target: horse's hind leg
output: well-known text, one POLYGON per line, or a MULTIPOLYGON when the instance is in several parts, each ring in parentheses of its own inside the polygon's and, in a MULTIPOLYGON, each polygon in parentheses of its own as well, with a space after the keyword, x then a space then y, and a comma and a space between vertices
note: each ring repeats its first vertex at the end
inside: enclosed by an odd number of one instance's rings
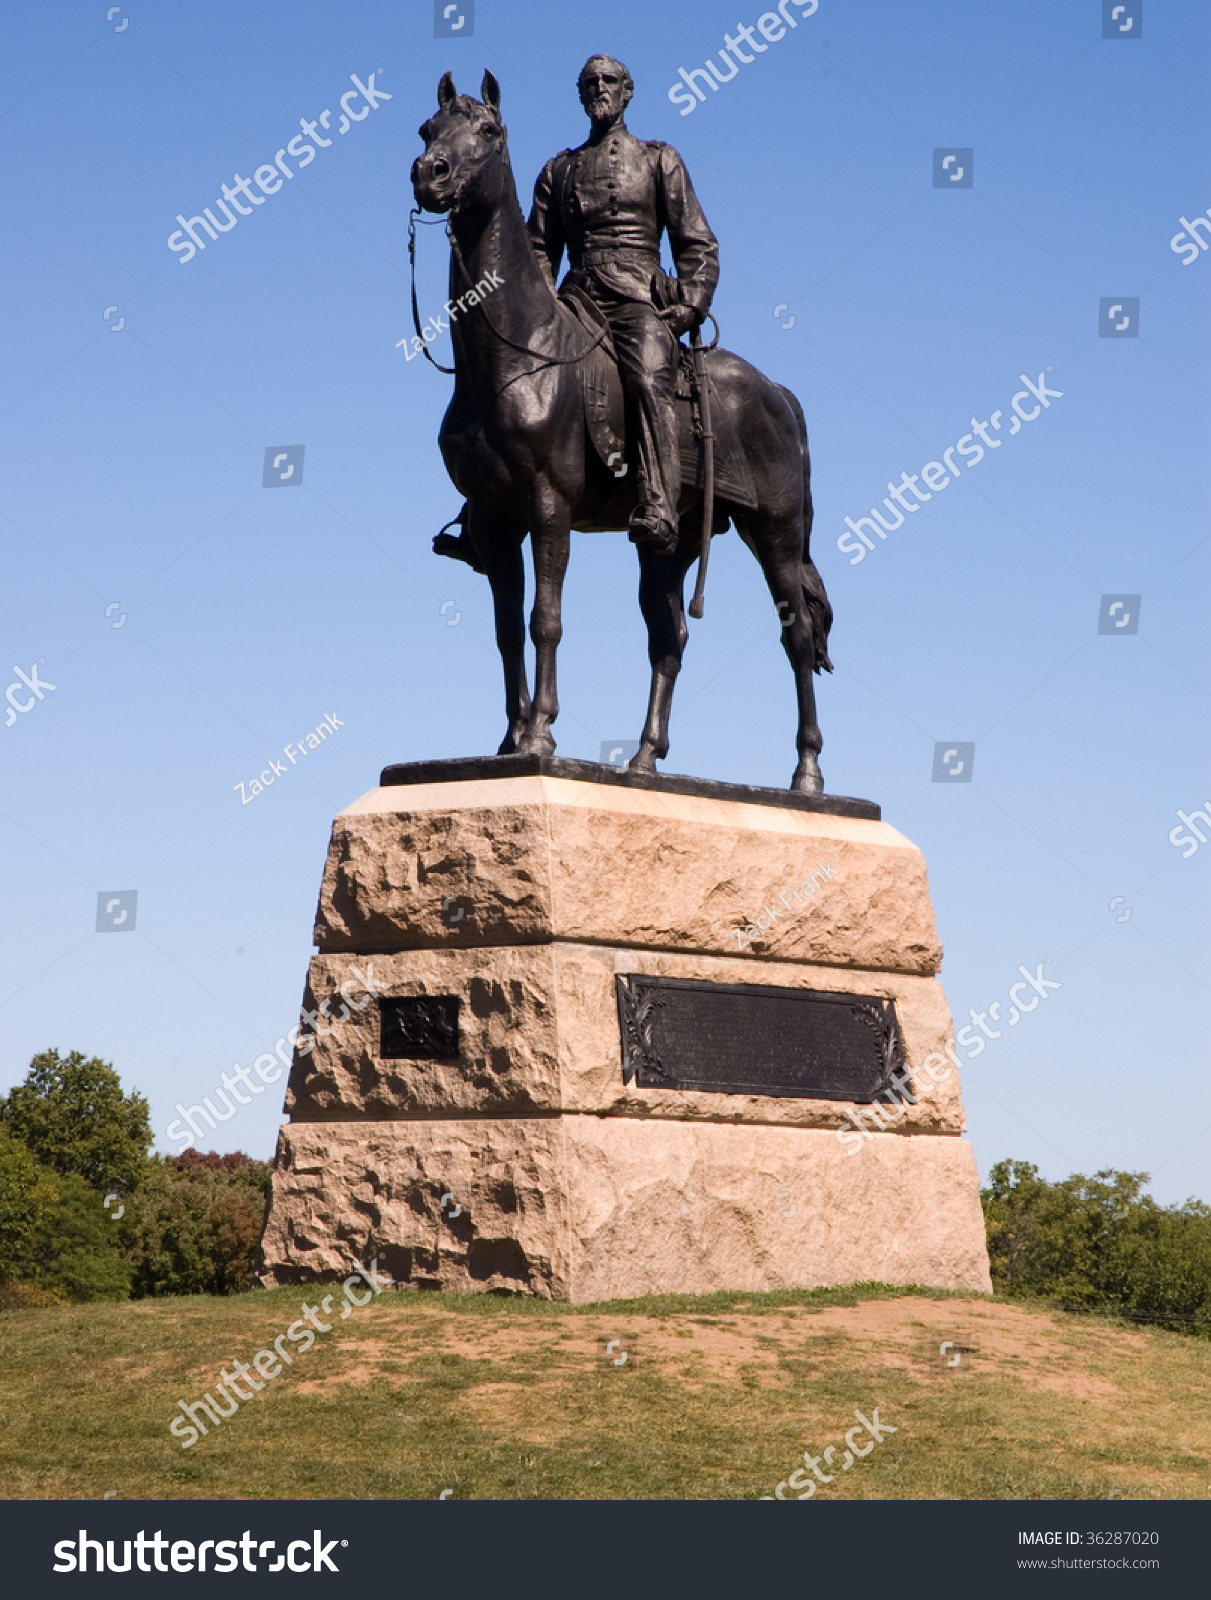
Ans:
POLYGON ((649 705, 639 751, 628 764, 631 769, 654 773, 656 760, 666 757, 669 747, 668 728, 673 692, 688 635, 684 611, 683 586, 685 575, 698 547, 697 521, 690 514, 682 518, 681 539, 673 555, 657 555, 649 545, 639 545, 640 576, 639 601, 648 632, 652 678, 649 705))
POLYGON ((531 710, 524 655, 525 637, 524 609, 525 577, 522 549, 525 527, 505 528, 472 503, 468 507, 467 534, 489 579, 493 595, 496 638, 503 666, 508 727, 496 754, 505 755, 515 753, 529 725, 531 710))
POLYGON ((793 791, 818 796, 824 792, 818 760, 823 741, 817 721, 813 675, 816 652, 812 621, 803 590, 803 532, 798 520, 763 518, 752 515, 736 526, 760 562, 782 626, 782 644, 794 672, 798 705, 797 764, 790 786, 793 791))

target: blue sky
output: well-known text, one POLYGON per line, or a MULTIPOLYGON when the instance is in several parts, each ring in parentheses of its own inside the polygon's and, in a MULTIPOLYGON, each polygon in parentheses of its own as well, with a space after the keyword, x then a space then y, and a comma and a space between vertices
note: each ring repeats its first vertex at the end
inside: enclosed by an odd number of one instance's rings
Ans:
MULTIPOLYGON (((431 4, 227 1, 61 5, 13 13, 0 74, 4 361, 0 376, 2 660, 57 686, 0 732, 0 823, 5 899, 0 996, 0 1089, 48 1044, 102 1054, 151 1099, 155 1127, 275 1041, 296 1017, 331 819, 393 761, 493 751, 504 724, 486 584, 429 552, 432 533, 458 509, 434 442, 450 382, 394 347, 407 331, 408 172, 443 69, 474 93, 486 65, 499 77, 514 166, 526 195, 544 159, 584 137, 574 78, 588 53, 615 52, 635 77, 632 131, 679 147, 722 249, 716 309, 726 344, 796 391, 809 421, 817 514, 814 549, 835 606, 834 675, 818 689, 828 790, 871 798, 927 856, 955 1021, 1002 1001, 1023 964, 1062 986, 964 1069, 966 1106, 980 1171, 1007 1154, 1035 1161, 1049 1177, 1107 1166, 1152 1172, 1158 1200, 1211 1195, 1211 1106, 1205 1041, 1210 843, 1187 856, 1168 841, 1177 813, 1209 801, 1207 345, 1211 250, 1186 264, 1169 240, 1210 203, 1206 8, 1192 0, 1148 0, 1142 38, 1103 39, 1101 0, 825 1, 686 116, 667 93, 761 9, 616 0, 609 13, 537 0, 479 0, 471 36, 435 40, 431 4), (182 265, 166 238, 242 173, 245 177, 370 73, 390 96, 196 258, 182 265), (855 565, 837 542, 888 490, 1001 410, 1001 441, 855 565), (235 788, 331 713, 339 731, 249 805, 235 788), (306 445, 301 486, 262 488, 266 447, 306 445), (97 893, 136 889, 132 934, 95 933, 97 893), (1041 374, 1063 395, 1010 437, 1011 397, 1041 374), (936 742, 975 741, 972 782, 932 782, 936 742), (1141 595, 1134 633, 1098 635, 1102 595, 1141 595), (1139 297, 1137 337, 1099 337, 1099 303, 1139 297), (934 149, 972 150, 972 186, 933 187, 934 149)), ((669 770, 782 786, 794 767, 792 686, 773 609, 751 558, 733 533, 714 543, 706 620, 694 626, 674 712, 669 770)), ((576 537, 566 584, 559 752, 596 759, 602 741, 638 737, 648 685, 633 552, 622 535, 576 537)), ((281 1105, 256 1102, 225 1128, 226 1147, 270 1154, 281 1105)), ((439 229, 422 237, 421 314, 444 300, 445 243, 439 229)))

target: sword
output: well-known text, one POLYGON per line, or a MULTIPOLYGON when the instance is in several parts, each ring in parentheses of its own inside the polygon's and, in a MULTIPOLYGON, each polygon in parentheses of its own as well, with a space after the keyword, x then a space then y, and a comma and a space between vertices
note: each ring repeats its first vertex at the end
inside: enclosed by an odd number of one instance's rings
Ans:
POLYGON ((705 352, 701 338, 700 324, 695 324, 691 334, 692 359, 699 399, 701 437, 704 453, 704 465, 701 544, 696 584, 689 608, 689 615, 696 620, 704 615, 704 592, 713 517, 714 493, 714 434, 712 429, 709 390, 705 364, 705 352))

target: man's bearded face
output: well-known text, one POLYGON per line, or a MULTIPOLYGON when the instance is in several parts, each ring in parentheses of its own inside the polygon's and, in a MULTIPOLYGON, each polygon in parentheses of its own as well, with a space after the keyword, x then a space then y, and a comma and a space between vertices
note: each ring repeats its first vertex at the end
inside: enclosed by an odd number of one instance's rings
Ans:
POLYGON ((625 78, 615 65, 605 62, 593 62, 587 67, 580 80, 580 97, 585 110, 593 121, 610 120, 623 111, 630 97, 625 78))

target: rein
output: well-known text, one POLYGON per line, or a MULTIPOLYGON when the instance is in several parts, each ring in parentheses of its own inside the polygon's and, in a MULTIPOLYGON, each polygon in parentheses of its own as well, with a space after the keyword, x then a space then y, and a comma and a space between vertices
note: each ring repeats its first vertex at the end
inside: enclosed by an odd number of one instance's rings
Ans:
MULTIPOLYGON (((416 224, 420 214, 418 209, 412 208, 409 215, 409 247, 411 290, 411 305, 416 335, 421 339, 422 353, 438 371, 444 374, 452 374, 457 370, 453 367, 446 367, 437 362, 428 351, 428 342, 424 338, 420 323, 416 287, 416 224)), ((420 218, 422 225, 437 226, 437 222, 427 222, 420 218)))
MULTIPOLYGON (((603 326, 595 339, 580 353, 567 357, 551 356, 513 341, 496 326, 487 311, 485 302, 481 299, 480 304, 490 331, 509 348, 538 360, 545 365, 568 365, 580 363, 603 342, 608 332, 608 324, 603 326)), ((437 226, 437 222, 425 222, 418 209, 411 209, 409 216, 409 250, 411 277, 411 304, 415 330, 422 343, 422 353, 439 372, 453 375, 457 368, 443 366, 431 356, 420 325, 416 286, 416 223, 419 218, 425 226, 437 226)), ((456 263, 468 290, 474 291, 475 285, 468 272, 462 253, 451 224, 447 218, 446 231, 456 263)), ((456 209, 456 205, 451 207, 451 216, 456 209)))

